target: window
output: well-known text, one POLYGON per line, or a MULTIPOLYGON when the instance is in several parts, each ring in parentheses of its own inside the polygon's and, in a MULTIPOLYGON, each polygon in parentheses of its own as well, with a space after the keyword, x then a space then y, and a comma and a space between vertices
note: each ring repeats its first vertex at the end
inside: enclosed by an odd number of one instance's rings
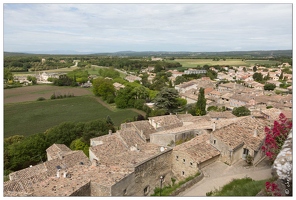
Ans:
POLYGON ((144 189, 144 195, 147 196, 149 194, 150 190, 150 186, 146 186, 144 189))
POLYGON ((213 143, 216 144, 216 140, 214 140, 213 143))
POLYGON ((123 196, 126 196, 127 194, 127 189, 124 189, 123 194, 123 196))
POLYGON ((180 157, 176 156, 176 160, 178 160, 178 158, 180 157))
POLYGON ((191 168, 193 165, 193 163, 191 161, 190 164, 191 168))
POLYGON ((185 172, 183 171, 182 170, 182 175, 185 176, 185 172))
POLYGON ((185 163, 185 159, 183 159, 183 163, 185 163))

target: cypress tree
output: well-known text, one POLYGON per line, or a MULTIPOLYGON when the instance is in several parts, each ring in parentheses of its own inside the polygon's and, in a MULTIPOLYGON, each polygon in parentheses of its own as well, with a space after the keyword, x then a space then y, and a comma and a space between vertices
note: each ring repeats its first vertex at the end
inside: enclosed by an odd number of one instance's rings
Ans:
POLYGON ((198 101, 197 99, 196 108, 196 115, 201 116, 205 115, 206 113, 206 101, 204 93, 204 88, 201 87, 199 90, 198 101))

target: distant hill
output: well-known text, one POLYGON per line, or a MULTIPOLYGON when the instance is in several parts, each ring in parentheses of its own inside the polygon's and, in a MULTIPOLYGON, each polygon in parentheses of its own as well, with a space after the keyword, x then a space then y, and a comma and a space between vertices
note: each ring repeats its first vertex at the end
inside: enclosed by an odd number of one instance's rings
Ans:
POLYGON ((190 57, 199 58, 210 57, 208 58, 215 57, 225 57, 256 58, 273 58, 281 56, 292 57, 292 50, 261 50, 263 51, 257 50, 259 51, 236 51, 214 52, 199 52, 177 51, 176 52, 170 51, 124 51, 105 53, 98 53, 82 52, 84 53, 73 51, 63 51, 33 52, 4 52, 4 56, 15 56, 38 55, 79 55, 100 56, 106 56, 141 57, 152 57, 150 56, 159 57, 190 57))

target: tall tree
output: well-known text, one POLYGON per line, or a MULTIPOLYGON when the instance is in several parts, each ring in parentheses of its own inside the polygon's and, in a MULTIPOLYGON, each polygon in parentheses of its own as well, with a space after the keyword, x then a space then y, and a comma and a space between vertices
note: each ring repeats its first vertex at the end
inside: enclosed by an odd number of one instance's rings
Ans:
POLYGON ((205 115, 206 113, 206 101, 204 93, 204 88, 201 87, 199 90, 198 101, 197 99, 196 108, 196 115, 201 116, 205 115))
POLYGON ((163 88, 158 94, 154 100, 155 106, 159 109, 164 109, 169 112, 173 112, 177 110, 179 105, 178 98, 179 96, 178 91, 173 88, 163 88))
POLYGON ((282 71, 279 77, 280 80, 283 80, 283 71, 282 71))
POLYGON ((257 67, 255 65, 253 68, 254 73, 255 72, 257 71, 257 67))

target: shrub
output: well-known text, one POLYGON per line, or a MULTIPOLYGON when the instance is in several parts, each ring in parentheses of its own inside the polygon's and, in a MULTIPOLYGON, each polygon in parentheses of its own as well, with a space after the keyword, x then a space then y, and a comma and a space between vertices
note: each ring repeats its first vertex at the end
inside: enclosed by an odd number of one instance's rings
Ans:
POLYGON ((44 101, 46 99, 44 97, 40 97, 36 100, 39 101, 44 101))

